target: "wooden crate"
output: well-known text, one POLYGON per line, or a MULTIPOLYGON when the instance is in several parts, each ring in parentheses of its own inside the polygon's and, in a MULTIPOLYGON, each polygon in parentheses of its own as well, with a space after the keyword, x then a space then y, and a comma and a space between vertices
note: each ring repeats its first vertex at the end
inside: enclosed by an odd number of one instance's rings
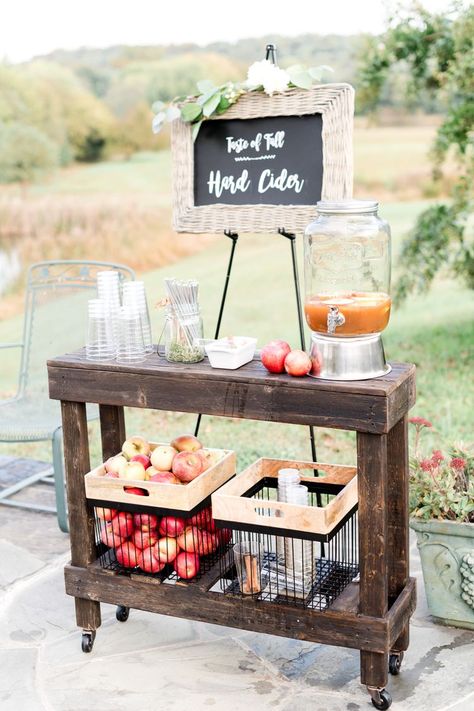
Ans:
MULTIPOLYGON (((196 478, 184 485, 170 484, 148 481, 125 480, 120 478, 106 477, 104 463, 85 475, 86 498, 98 501, 107 501, 112 503, 133 504, 150 507, 166 508, 188 512, 198 505, 232 477, 236 471, 236 456, 234 451, 209 448, 203 448, 207 451, 219 452, 222 456, 217 462, 196 478), (124 491, 125 487, 138 487, 148 492, 148 496, 141 496, 124 491)), ((152 450, 161 443, 150 442, 152 450)))
POLYGON ((357 467, 299 461, 262 458, 252 464, 240 474, 212 495, 213 518, 232 527, 232 522, 242 528, 242 523, 255 530, 261 530, 266 527, 273 529, 280 529, 288 535, 295 532, 328 536, 353 509, 357 504, 357 467), (310 486, 321 485, 325 492, 336 494, 325 506, 304 506, 272 500, 253 498, 250 492, 258 490, 260 483, 263 487, 265 479, 277 485, 278 471, 283 468, 294 468, 300 470, 318 470, 320 476, 301 476, 301 483, 310 486))

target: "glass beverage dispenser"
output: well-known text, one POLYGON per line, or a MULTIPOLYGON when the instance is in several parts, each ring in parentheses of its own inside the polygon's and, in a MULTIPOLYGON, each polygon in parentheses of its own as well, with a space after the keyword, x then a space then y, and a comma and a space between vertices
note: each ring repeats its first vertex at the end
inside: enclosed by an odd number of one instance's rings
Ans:
POLYGON ((353 380, 366 379, 383 375, 390 371, 390 366, 386 364, 381 336, 389 321, 391 305, 390 290, 390 227, 377 216, 378 203, 374 201, 347 200, 338 202, 321 201, 317 203, 318 217, 305 230, 305 316, 312 333, 311 355, 313 362, 312 376, 333 380, 353 380))

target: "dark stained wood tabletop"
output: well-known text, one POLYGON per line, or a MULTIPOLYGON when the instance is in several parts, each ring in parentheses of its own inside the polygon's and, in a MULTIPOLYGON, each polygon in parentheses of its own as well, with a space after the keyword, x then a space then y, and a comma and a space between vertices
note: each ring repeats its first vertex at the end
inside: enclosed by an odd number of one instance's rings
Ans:
POLYGON ((384 377, 361 381, 328 381, 307 377, 297 378, 282 374, 269 374, 257 358, 236 370, 213 369, 206 358, 198 364, 169 363, 164 357, 156 353, 149 355, 143 363, 132 365, 118 364, 114 361, 97 363, 86 360, 85 351, 81 350, 48 360, 50 398, 61 400, 141 407, 263 420, 328 426, 377 433, 388 432, 395 423, 406 414, 415 401, 415 366, 408 364, 392 363, 392 371, 384 377))

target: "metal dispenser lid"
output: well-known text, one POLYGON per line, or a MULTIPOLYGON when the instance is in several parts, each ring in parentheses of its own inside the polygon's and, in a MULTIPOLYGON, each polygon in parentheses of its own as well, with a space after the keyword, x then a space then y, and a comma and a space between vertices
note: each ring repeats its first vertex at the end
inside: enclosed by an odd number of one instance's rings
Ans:
POLYGON ((317 211, 322 214, 351 214, 376 213, 379 205, 378 201, 372 200, 351 200, 330 201, 324 200, 317 202, 316 207, 317 211))

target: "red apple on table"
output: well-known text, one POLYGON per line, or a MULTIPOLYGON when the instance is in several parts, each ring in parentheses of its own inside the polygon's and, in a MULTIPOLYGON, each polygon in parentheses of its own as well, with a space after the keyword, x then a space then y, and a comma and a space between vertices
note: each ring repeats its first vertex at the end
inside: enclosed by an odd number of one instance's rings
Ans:
POLYGON ((155 550, 154 546, 152 546, 138 551, 137 558, 137 563, 140 568, 144 571, 150 573, 155 573, 159 572, 164 568, 165 564, 158 559, 155 554, 155 550))
POLYGON ((159 539, 156 543, 154 547, 154 555, 158 558, 161 563, 171 563, 176 557, 179 551, 177 542, 175 538, 171 537, 164 537, 159 539))
POLYGON ((112 523, 109 521, 104 524, 101 528, 100 540, 107 546, 115 548, 119 546, 123 543, 124 539, 115 533, 112 526, 112 523))
POLYGON ((166 516, 162 518, 159 527, 159 533, 163 536, 167 536, 176 537, 180 535, 184 530, 186 524, 184 519, 179 517, 171 516, 166 516))
POLYGON ((133 543, 129 541, 125 541, 119 546, 115 548, 115 554, 118 562, 121 566, 129 568, 135 568, 138 564, 138 557, 139 551, 133 543))
POLYGON ((181 482, 172 472, 168 471, 158 471, 150 477, 150 481, 159 483, 179 485, 181 482))
POLYGON ((98 518, 104 521, 111 521, 117 514, 117 510, 108 508, 99 507, 95 507, 95 511, 98 518))
POLYGON ((143 466, 145 470, 150 467, 150 458, 147 456, 143 454, 138 454, 131 457, 130 462, 134 462, 136 461, 140 462, 143 466))
POLYGON ((173 460, 172 469, 173 473, 181 482, 190 482, 202 473, 203 469, 203 463, 201 457, 196 453, 184 451, 177 454, 173 460))
POLYGON ((140 529, 144 531, 149 531, 158 529, 159 517, 153 514, 135 513, 133 517, 135 527, 140 529))
POLYGON ((179 536, 177 539, 178 546, 183 550, 187 552, 200 554, 202 553, 203 537, 203 532, 195 526, 188 526, 179 536))
POLYGON ((112 518, 112 528, 115 534, 123 538, 130 536, 133 532, 134 528, 133 515, 128 512, 119 512, 116 517, 112 518))
POLYGON ((114 474, 120 476, 123 469, 127 462, 127 459, 122 455, 117 455, 109 458, 104 464, 105 470, 108 475, 112 475, 114 474))
POLYGON ((284 372, 284 364, 286 356, 290 353, 291 348, 287 342, 278 339, 271 341, 262 348, 260 355, 262 363, 269 372, 274 373, 280 373, 284 372))
POLYGON ((133 436, 125 441, 122 446, 122 453, 127 460, 129 460, 136 455, 140 454, 144 455, 148 457, 150 454, 151 448, 149 443, 143 437, 139 436, 133 436))
POLYGON ((308 354, 301 350, 294 349, 285 357, 284 365, 286 372, 290 375, 298 377, 304 376, 308 374, 312 367, 312 361, 308 354))
POLYGON ((151 465, 160 471, 171 471, 173 460, 178 451, 169 445, 159 445, 152 452, 150 457, 151 465))
POLYGON ((149 547, 153 546, 158 540, 158 535, 156 530, 150 530, 150 531, 138 528, 133 532, 131 539, 134 544, 138 549, 142 550, 149 547))
POLYGON ((199 557, 193 553, 181 552, 177 556, 174 562, 174 568, 178 576, 183 579, 192 579, 198 574, 200 566, 199 557))
POLYGON ((179 452, 185 451, 192 452, 202 449, 202 444, 195 435, 189 434, 184 434, 175 438, 169 445, 179 452))

